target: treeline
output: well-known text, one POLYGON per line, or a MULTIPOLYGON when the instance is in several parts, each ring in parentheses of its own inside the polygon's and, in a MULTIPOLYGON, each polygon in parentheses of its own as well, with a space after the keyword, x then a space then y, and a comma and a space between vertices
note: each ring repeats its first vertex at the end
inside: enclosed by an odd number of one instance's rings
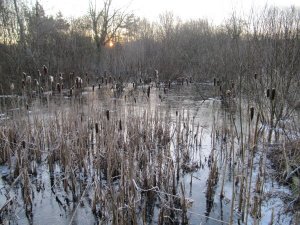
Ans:
POLYGON ((104 0, 102 8, 97 8, 91 4, 88 13, 82 17, 68 20, 60 13, 55 16, 47 15, 39 1, 32 7, 27 6, 20 0, 1 0, 0 5, 0 71, 1 87, 4 92, 9 91, 10 84, 14 83, 16 87, 20 87, 24 72, 34 78, 38 76, 37 69, 42 70, 43 64, 48 68, 49 74, 57 76, 61 73, 68 74, 73 72, 77 75, 87 74, 94 79, 106 72, 114 76, 120 76, 133 79, 140 76, 145 77, 153 76, 155 70, 159 71, 160 80, 173 80, 185 77, 191 77, 195 80, 211 80, 215 78, 225 81, 229 87, 233 81, 248 82, 254 75, 262 77, 268 85, 276 78, 284 80, 286 86, 290 86, 299 81, 300 53, 300 10, 293 7, 287 9, 267 8, 258 12, 253 11, 247 18, 239 18, 234 14, 220 25, 216 26, 204 19, 192 20, 184 22, 169 12, 161 15, 159 22, 154 23, 144 19, 138 18, 122 9, 113 9, 111 5, 112 0, 104 0))

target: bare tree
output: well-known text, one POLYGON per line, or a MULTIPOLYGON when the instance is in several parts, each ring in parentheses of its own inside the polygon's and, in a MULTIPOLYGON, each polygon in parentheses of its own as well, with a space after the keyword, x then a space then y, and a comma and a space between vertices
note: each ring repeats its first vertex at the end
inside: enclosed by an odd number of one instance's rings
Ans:
POLYGON ((99 53, 100 54, 103 47, 109 42, 116 39, 116 37, 120 30, 126 28, 129 22, 134 18, 133 14, 128 13, 127 11, 121 8, 113 9, 112 4, 112 0, 104 0, 102 9, 99 10, 97 7, 96 0, 93 4, 91 0, 90 2, 89 11, 89 15, 91 20, 94 39, 99 53))

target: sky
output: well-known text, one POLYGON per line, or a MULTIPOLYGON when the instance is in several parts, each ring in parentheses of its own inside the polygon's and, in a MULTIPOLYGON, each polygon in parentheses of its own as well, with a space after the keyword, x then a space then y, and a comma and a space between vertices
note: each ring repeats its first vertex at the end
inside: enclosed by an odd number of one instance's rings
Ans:
MULTIPOLYGON (((205 18, 214 23, 217 24, 221 23, 224 19, 229 17, 233 11, 237 11, 238 13, 246 15, 252 7, 256 9, 264 7, 266 4, 270 6, 288 7, 292 5, 300 8, 300 0, 113 0, 113 5, 118 8, 125 7, 128 11, 132 11, 136 16, 144 17, 152 21, 158 21, 159 15, 167 11, 173 11, 174 15, 178 16, 183 20, 195 19, 200 18, 205 18)), ((58 11, 62 12, 65 17, 75 17, 83 15, 88 12, 89 2, 90 0, 39 0, 44 7, 46 13, 55 15, 58 11)), ((103 0, 92 0, 97 2, 100 6, 103 0)), ((29 0, 34 3, 36 0, 29 0)))

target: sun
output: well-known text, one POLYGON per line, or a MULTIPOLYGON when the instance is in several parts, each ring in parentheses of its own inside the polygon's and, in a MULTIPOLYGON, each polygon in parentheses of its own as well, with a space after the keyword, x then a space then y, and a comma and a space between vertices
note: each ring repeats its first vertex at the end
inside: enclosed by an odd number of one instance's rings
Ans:
POLYGON ((113 47, 114 45, 114 44, 111 40, 109 43, 109 47, 113 47))

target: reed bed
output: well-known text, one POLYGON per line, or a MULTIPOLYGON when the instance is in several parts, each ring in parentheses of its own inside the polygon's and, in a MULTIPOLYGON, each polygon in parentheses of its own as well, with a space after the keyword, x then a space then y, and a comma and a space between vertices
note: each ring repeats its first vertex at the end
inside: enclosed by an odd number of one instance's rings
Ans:
MULTIPOLYGON (((159 204, 158 220, 161 225, 173 221, 179 221, 187 225, 186 209, 189 201, 186 197, 184 189, 178 175, 182 173, 182 165, 188 165, 190 161, 189 150, 189 143, 195 141, 189 134, 190 128, 183 128, 182 123, 188 124, 186 116, 179 112, 176 120, 171 120, 170 112, 148 107, 142 109, 136 106, 117 99, 106 105, 95 101, 96 95, 92 93, 90 104, 84 104, 80 98, 72 98, 67 101, 62 100, 55 108, 49 107, 47 114, 35 113, 33 108, 31 115, 17 117, 6 121, 0 131, 0 143, 3 150, 0 157, 1 163, 7 165, 8 171, 4 176, 9 188, 18 187, 23 191, 21 195, 7 191, 7 201, 21 199, 28 220, 32 222, 32 213, 37 211, 33 204, 36 193, 43 192, 49 187, 51 191, 51 195, 62 209, 68 210, 71 215, 69 223, 71 224, 79 207, 85 206, 91 209, 96 221, 107 224, 140 224, 153 219, 153 204, 159 204), (49 181, 44 179, 45 173, 49 174, 49 181), (173 208, 181 210, 174 212, 173 208)), ((142 98, 149 98, 150 93, 149 89, 142 98)), ((13 211, 10 216, 14 215, 13 211)))
MULTIPOLYGON (((90 88, 88 92, 82 93, 83 89, 75 88, 73 93, 67 99, 61 94, 56 97, 47 98, 45 102, 40 98, 30 104, 30 108, 26 111, 26 104, 20 105, 21 110, 10 119, 4 121, 0 128, 0 164, 5 166, 6 172, 1 174, 4 180, 5 203, 0 210, 2 222, 9 221, 18 221, 19 215, 25 215, 30 223, 34 223, 34 214, 39 212, 37 200, 46 195, 56 203, 60 210, 59 216, 66 216, 67 223, 73 224, 81 214, 82 209, 86 209, 86 215, 93 218, 86 223, 113 224, 188 224, 192 215, 213 223, 228 224, 242 223, 247 224, 259 224, 264 214, 263 202, 267 199, 266 184, 268 180, 266 169, 269 149, 269 132, 265 130, 261 120, 262 112, 252 103, 243 103, 242 118, 238 118, 233 96, 227 95, 225 101, 231 104, 220 105, 218 100, 212 100, 211 114, 213 118, 212 126, 209 130, 211 143, 209 152, 203 152, 202 139, 205 126, 196 121, 197 110, 181 109, 173 112, 168 108, 160 109, 157 101, 163 102, 167 95, 166 88, 170 89, 171 85, 161 90, 152 90, 152 85, 133 85, 124 93, 117 93, 103 81, 98 89, 90 88), (188 197, 187 184, 192 189, 194 182, 203 178, 207 181, 203 195, 206 201, 206 211, 200 212, 189 210, 195 203, 188 197), (221 215, 216 218, 211 210, 215 207, 216 201, 220 201, 221 215), (185 182, 186 176, 190 177, 189 183, 185 182), (223 209, 229 213, 224 217, 223 209), (17 211, 23 209, 22 213, 17 211)), ((291 150, 298 147, 296 141, 294 146, 287 145, 284 152, 291 159, 291 150)), ((293 164, 288 173, 291 177, 299 171, 293 164)), ((274 208, 272 215, 269 219, 270 224, 275 224, 274 208)), ((293 203, 299 201, 296 194, 293 203)))

